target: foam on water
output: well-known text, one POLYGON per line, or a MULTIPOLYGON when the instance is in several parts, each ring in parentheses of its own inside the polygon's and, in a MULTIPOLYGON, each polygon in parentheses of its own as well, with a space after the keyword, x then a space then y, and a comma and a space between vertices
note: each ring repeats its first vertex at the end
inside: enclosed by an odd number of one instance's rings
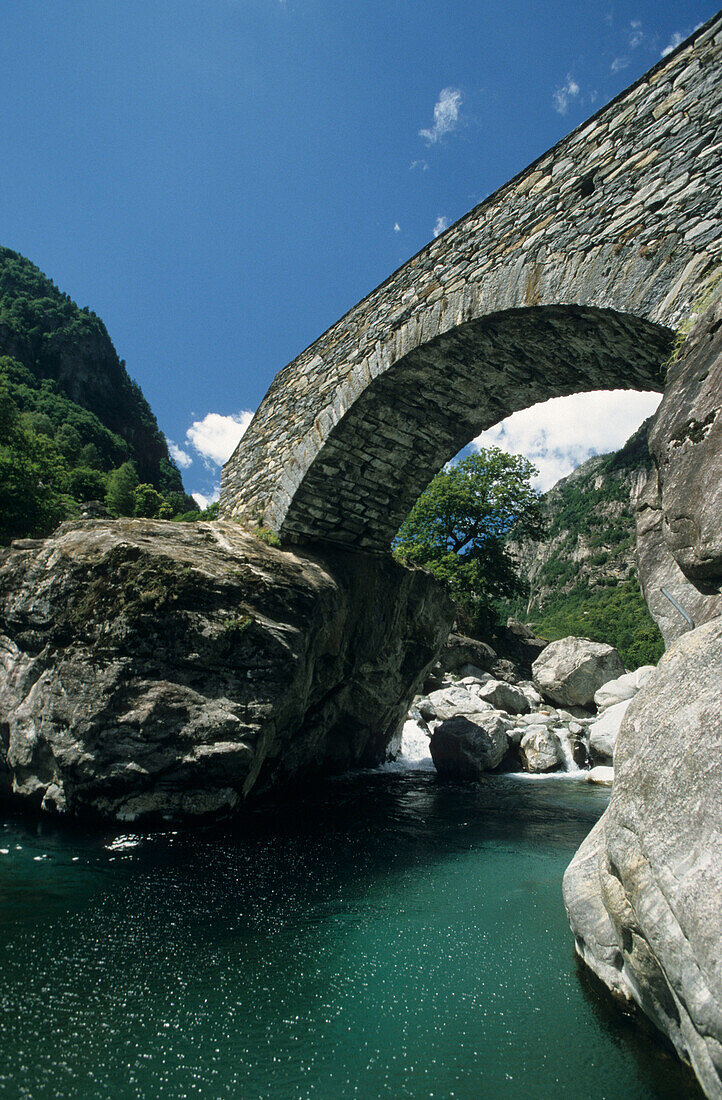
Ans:
POLYGON ((388 771, 434 771, 434 767, 429 750, 429 737, 419 725, 413 720, 409 719, 404 723, 400 745, 400 751, 394 760, 382 766, 381 770, 388 771))

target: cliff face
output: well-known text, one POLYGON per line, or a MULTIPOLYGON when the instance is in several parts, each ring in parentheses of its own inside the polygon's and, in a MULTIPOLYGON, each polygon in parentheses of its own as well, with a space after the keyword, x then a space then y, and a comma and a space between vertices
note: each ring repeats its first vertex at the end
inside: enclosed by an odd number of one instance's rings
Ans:
POLYGON ((543 504, 549 534, 541 541, 528 540, 513 545, 512 549, 530 586, 527 613, 532 618, 551 601, 568 594, 582 582, 592 587, 613 585, 629 578, 636 570, 634 550, 636 502, 653 468, 653 462, 648 449, 648 421, 641 426, 619 452, 590 458, 545 494, 543 504))
POLYGON ((645 605, 637 579, 635 516, 638 501, 655 467, 648 449, 648 422, 644 423, 619 452, 591 458, 545 494, 543 505, 549 533, 540 541, 527 540, 510 546, 523 577, 528 581, 530 592, 527 602, 514 605, 513 613, 531 623, 537 633, 552 640, 574 633, 617 646, 628 667, 657 661, 663 650, 662 638, 645 605))
POLYGON ((697 320, 669 374, 664 399, 654 419, 650 437, 656 467, 651 496, 640 503, 640 567, 645 592, 658 593, 661 584, 670 585, 681 605, 694 611, 693 629, 681 620, 666 625, 672 643, 657 668, 631 702, 620 729, 614 755, 615 777, 610 805, 567 869, 563 891, 579 955, 611 990, 635 1002, 670 1039, 681 1056, 691 1063, 707 1096, 722 1098, 722 847, 722 755, 720 751, 720 709, 722 705, 722 497, 720 491, 722 443, 722 298, 718 298, 697 320))
POLYGON ((10 249, 0 247, 0 356, 9 356, 27 368, 38 382, 48 380, 56 384, 59 391, 80 407, 92 413, 111 431, 127 442, 140 479, 162 490, 183 492, 180 474, 170 460, 165 439, 149 406, 137 384, 132 381, 118 356, 102 321, 88 309, 81 309, 31 262, 10 249))
POLYGON ((281 787, 308 774, 378 764, 451 627, 453 607, 442 586, 423 571, 404 568, 391 559, 354 552, 295 554, 270 547, 232 523, 175 523, 145 520, 69 522, 46 541, 20 540, 0 554, 0 791, 45 811, 128 820, 172 820, 222 816, 238 808, 249 795, 281 787))

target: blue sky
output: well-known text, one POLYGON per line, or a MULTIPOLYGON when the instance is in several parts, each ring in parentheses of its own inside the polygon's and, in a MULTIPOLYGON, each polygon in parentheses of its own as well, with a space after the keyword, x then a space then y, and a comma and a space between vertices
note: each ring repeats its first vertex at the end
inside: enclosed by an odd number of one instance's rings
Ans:
MULTIPOLYGON (((0 8, 0 92, 3 98, 0 242, 28 256, 77 301, 99 313, 130 373, 140 383, 169 439, 181 449, 186 487, 209 497, 218 481, 218 463, 280 368, 420 247, 634 80, 717 9, 717 0, 603 0, 597 3, 519 0, 365 0, 357 5, 334 0, 4 0, 0 8)), ((547 435, 536 435, 539 455, 559 453, 551 417, 547 435)), ((494 438, 510 446, 514 425, 494 438)), ((584 457, 584 439, 579 439, 573 462, 584 457)), ((618 445, 606 436, 594 449, 618 445)))

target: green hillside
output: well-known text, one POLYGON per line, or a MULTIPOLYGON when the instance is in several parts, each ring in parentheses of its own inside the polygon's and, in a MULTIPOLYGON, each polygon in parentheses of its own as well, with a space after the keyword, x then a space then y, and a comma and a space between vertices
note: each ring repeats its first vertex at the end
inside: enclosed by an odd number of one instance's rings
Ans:
POLYGON ((590 459, 544 495, 544 511, 548 526, 544 541, 518 543, 511 549, 529 586, 528 599, 509 605, 508 612, 530 624, 540 636, 551 640, 573 634, 616 645, 627 667, 633 668, 645 663, 656 663, 664 650, 663 639, 645 604, 639 586, 634 555, 635 535, 634 496, 653 466, 647 447, 648 423, 643 424, 619 452, 590 459))
POLYGON ((32 263, 12 250, 0 247, 0 544, 23 535, 45 535, 64 518, 79 514, 86 501, 108 501, 112 512, 170 516, 197 508, 184 492, 180 473, 169 456, 166 441, 143 394, 119 360, 103 322, 87 308, 81 309, 32 263))

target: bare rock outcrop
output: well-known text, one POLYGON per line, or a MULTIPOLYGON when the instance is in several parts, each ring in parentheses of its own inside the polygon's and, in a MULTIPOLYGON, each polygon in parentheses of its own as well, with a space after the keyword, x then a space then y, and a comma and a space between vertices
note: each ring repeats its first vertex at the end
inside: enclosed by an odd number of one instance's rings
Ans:
POLYGON ((615 780, 610 805, 573 860, 565 875, 564 898, 579 954, 611 990, 637 1003, 691 1064, 707 1096, 722 1100, 722 618, 722 541, 722 297, 698 318, 669 374, 665 396, 649 435, 659 473, 655 496, 642 506, 639 551, 642 589, 668 641, 675 638, 656 669, 630 701, 614 747, 615 780), (658 616, 660 586, 665 585, 696 624, 691 630, 681 614, 658 616))
POLYGON ((718 618, 682 636, 665 654, 658 667, 629 704, 615 749, 615 779, 610 805, 567 869, 564 884, 565 903, 580 956, 611 990, 636 1002, 672 1041, 680 1056, 691 1063, 708 1096, 722 1098, 722 922, 719 915, 722 896, 722 757, 720 739, 720 714, 722 706, 722 619, 718 618))
POLYGON ((690 628, 688 624, 660 590, 664 587, 698 626, 722 613, 722 294, 701 315, 687 337, 680 354, 669 369, 665 394, 649 431, 649 446, 657 467, 637 505, 637 550, 641 588, 667 644, 690 628))
POLYGON ((401 567, 390 558, 352 552, 292 553, 272 548, 231 522, 184 524, 147 520, 93 521, 67 524, 43 543, 27 539, 0 553, 0 791, 44 810, 127 820, 213 817, 233 812, 248 795, 275 789, 310 772, 380 763, 422 677, 447 636, 454 610, 443 589, 426 573, 401 567))

